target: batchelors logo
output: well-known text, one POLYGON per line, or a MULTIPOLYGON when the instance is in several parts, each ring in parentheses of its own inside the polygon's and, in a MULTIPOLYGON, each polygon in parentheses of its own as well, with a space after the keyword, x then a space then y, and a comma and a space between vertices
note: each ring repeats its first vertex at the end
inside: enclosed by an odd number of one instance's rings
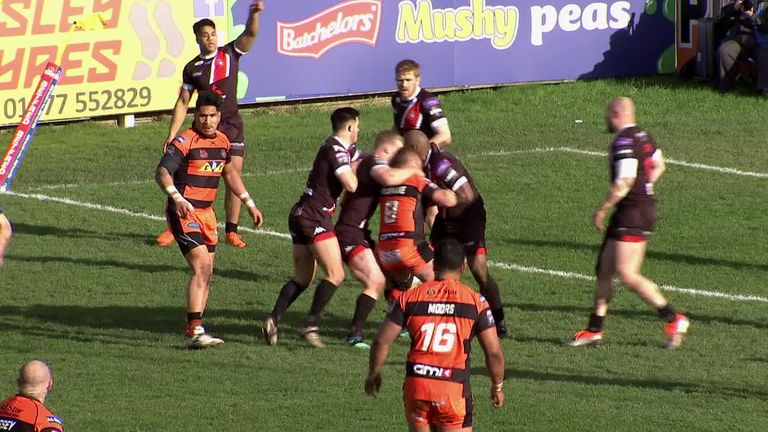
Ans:
POLYGON ((381 17, 381 0, 346 0, 299 22, 277 22, 277 52, 289 56, 319 58, 330 49, 348 43, 359 43, 375 46, 379 32, 381 17))

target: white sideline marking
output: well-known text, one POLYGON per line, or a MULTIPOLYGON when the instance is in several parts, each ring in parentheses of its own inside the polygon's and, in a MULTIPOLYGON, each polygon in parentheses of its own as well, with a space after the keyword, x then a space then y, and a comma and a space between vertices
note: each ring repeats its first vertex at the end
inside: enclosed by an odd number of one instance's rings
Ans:
MULTIPOLYGON (((100 187, 136 185, 153 184, 156 182, 150 178, 146 180, 141 180, 105 183, 79 184, 65 184, 45 185, 26 189, 27 192, 30 192, 46 190, 54 190, 85 187, 94 186, 100 187)), ((241 177, 265 177, 292 173, 301 172, 308 172, 310 168, 289 168, 291 169, 263 171, 254 173, 253 172, 243 173, 241 177)))
MULTIPOLYGON (((573 272, 552 270, 526 266, 515 264, 511 264, 488 261, 488 265, 491 267, 534 274, 540 274, 570 279, 576 279, 590 281, 596 281, 595 277, 573 272)), ((678 287, 669 285, 659 285, 662 290, 687 294, 697 296, 720 298, 733 301, 745 301, 768 302, 768 298, 759 296, 749 295, 728 294, 720 292, 678 287)))
MULTIPOLYGON (((46 202, 54 202, 74 206, 152 220, 165 221, 164 217, 141 212, 137 212, 126 209, 79 201, 66 198, 54 197, 38 194, 31 194, 8 191, 3 193, 12 196, 33 199, 46 202)), ((534 274, 539 274, 564 278, 594 281, 594 277, 574 272, 562 271, 489 261, 489 266, 502 269, 534 274)), ((665 285, 660 285, 663 290, 698 296, 718 298, 734 301, 751 301, 768 303, 768 298, 751 295, 728 294, 715 291, 709 291, 665 285)), ((291 235, 264 228, 258 230, 244 227, 240 227, 241 230, 252 233, 289 239, 291 235)), ((218 227, 223 227, 224 223, 220 223, 218 227)))

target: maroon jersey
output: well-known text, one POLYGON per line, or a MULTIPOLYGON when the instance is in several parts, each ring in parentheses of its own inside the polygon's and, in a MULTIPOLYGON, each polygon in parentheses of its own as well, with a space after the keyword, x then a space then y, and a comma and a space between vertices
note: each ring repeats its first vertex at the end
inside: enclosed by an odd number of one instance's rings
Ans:
POLYGON ((636 178, 633 186, 625 197, 617 204, 617 208, 628 206, 639 206, 656 203, 653 194, 653 185, 648 178, 654 164, 653 157, 659 149, 651 136, 644 130, 636 126, 631 126, 619 131, 612 144, 609 154, 611 182, 615 182, 621 174, 618 169, 622 163, 629 162, 636 165, 636 178))
POLYGON ((398 95, 394 95, 391 100, 394 116, 394 124, 400 134, 404 133, 411 130, 420 130, 430 139, 436 134, 434 128, 442 123, 447 123, 441 104, 438 98, 422 88, 410 99, 402 99, 398 95))
POLYGON ((474 195, 472 202, 463 204, 459 206, 444 209, 441 213, 446 219, 457 219, 461 217, 467 208, 481 198, 479 193, 470 174, 464 165, 453 155, 447 152, 440 151, 433 143, 427 159, 425 170, 429 179, 436 183, 438 187, 451 190, 455 192, 461 187, 466 184, 470 186, 474 195))
POLYGON ((235 40, 219 48, 216 52, 206 57, 199 55, 186 64, 183 70, 183 87, 190 92, 201 92, 210 90, 220 95, 223 99, 222 112, 222 119, 227 119, 238 115, 237 92, 237 83, 239 68, 239 59, 244 53, 235 47, 235 40))
POLYGON ((336 175, 352 170, 350 163, 360 157, 359 153, 354 144, 346 146, 335 137, 330 137, 319 149, 308 177, 305 190, 299 201, 299 206, 308 206, 328 214, 334 214, 336 207, 336 202, 344 188, 336 175))
POLYGON ((357 169, 358 187, 354 193, 347 193, 341 204, 341 209, 337 225, 346 225, 355 227, 361 229, 367 229, 369 220, 377 208, 379 195, 381 187, 371 176, 373 170, 388 166, 387 162, 378 158, 373 155, 366 155, 362 159, 357 169))

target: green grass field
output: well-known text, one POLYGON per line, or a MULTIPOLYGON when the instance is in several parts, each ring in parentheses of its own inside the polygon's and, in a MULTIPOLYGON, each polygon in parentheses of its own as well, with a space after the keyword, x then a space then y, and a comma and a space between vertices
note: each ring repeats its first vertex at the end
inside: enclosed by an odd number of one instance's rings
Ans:
MULTIPOLYGON (((743 94, 720 96, 704 86, 667 78, 532 85, 442 95, 455 140, 450 150, 465 160, 485 198, 489 213, 488 240, 492 271, 501 287, 512 338, 502 342, 507 360, 507 407, 497 411, 490 408, 481 349, 474 349, 473 383, 476 396, 476 429, 483 431, 561 430, 565 431, 764 430, 768 390, 765 310, 768 306, 765 211, 768 200, 768 126, 765 101, 743 94), (624 288, 618 289, 606 327, 605 349, 568 349, 561 344, 585 325, 590 310, 594 259, 601 237, 589 220, 609 184, 605 158, 593 153, 606 151, 610 141, 601 119, 605 101, 620 94, 637 100, 640 124, 651 130, 672 162, 657 188, 660 211, 658 234, 651 240, 644 272, 662 285, 696 290, 666 292, 673 305, 692 318, 691 332, 681 351, 664 351, 662 324, 653 311, 624 288)), ((41 127, 10 194, 0 195, 0 203, 17 227, 0 279, 0 394, 13 394, 18 365, 31 358, 45 358, 54 365, 57 385, 49 399, 50 408, 63 418, 68 431, 405 431, 400 397, 406 343, 398 340, 386 365, 383 391, 377 399, 364 397, 362 386, 367 368, 367 353, 348 348, 343 342, 360 285, 351 279, 341 286, 322 321, 327 349, 311 350, 296 335, 312 296, 304 295, 286 315, 278 348, 263 344, 259 326, 291 271, 286 214, 299 195, 318 145, 329 134, 328 109, 295 108, 286 110, 260 109, 244 114, 249 152, 245 181, 267 219, 261 233, 246 232, 247 250, 220 245, 205 326, 228 342, 220 349, 192 353, 181 348, 187 268, 177 248, 154 247, 154 236, 165 227, 161 220, 163 196, 152 180, 169 119, 125 130, 89 123, 41 127)), ((369 150, 374 132, 392 126, 388 107, 362 102, 361 146, 369 150)), ((383 303, 373 312, 369 338, 383 316, 383 303)), ((11 131, 0 131, 0 143, 7 143, 11 131)))

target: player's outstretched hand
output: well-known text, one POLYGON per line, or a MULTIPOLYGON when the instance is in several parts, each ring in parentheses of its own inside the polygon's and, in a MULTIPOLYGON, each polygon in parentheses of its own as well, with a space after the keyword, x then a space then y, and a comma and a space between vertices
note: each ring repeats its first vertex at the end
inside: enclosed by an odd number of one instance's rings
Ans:
POLYGON ((256 228, 260 228, 263 224, 263 217, 260 211, 257 207, 249 207, 248 210, 254 222, 254 227, 256 228))
POLYGON ((504 406, 505 399, 505 395, 503 390, 499 389, 492 385, 490 391, 490 395, 492 402, 492 407, 496 408, 500 408, 504 406))
POLYGON ((604 231, 605 227, 604 228, 603 220, 605 217, 606 212, 605 212, 606 211, 601 208, 603 207, 597 209, 593 215, 593 223, 596 228, 600 231, 604 231))
POLYGON ((380 390, 382 383, 382 379, 380 374, 377 374, 373 376, 368 376, 365 382, 365 393, 370 396, 375 396, 380 390))
POLYGON ((259 13, 264 10, 265 5, 263 1, 259 0, 255 0, 250 7, 250 11, 252 15, 253 14, 259 13))

